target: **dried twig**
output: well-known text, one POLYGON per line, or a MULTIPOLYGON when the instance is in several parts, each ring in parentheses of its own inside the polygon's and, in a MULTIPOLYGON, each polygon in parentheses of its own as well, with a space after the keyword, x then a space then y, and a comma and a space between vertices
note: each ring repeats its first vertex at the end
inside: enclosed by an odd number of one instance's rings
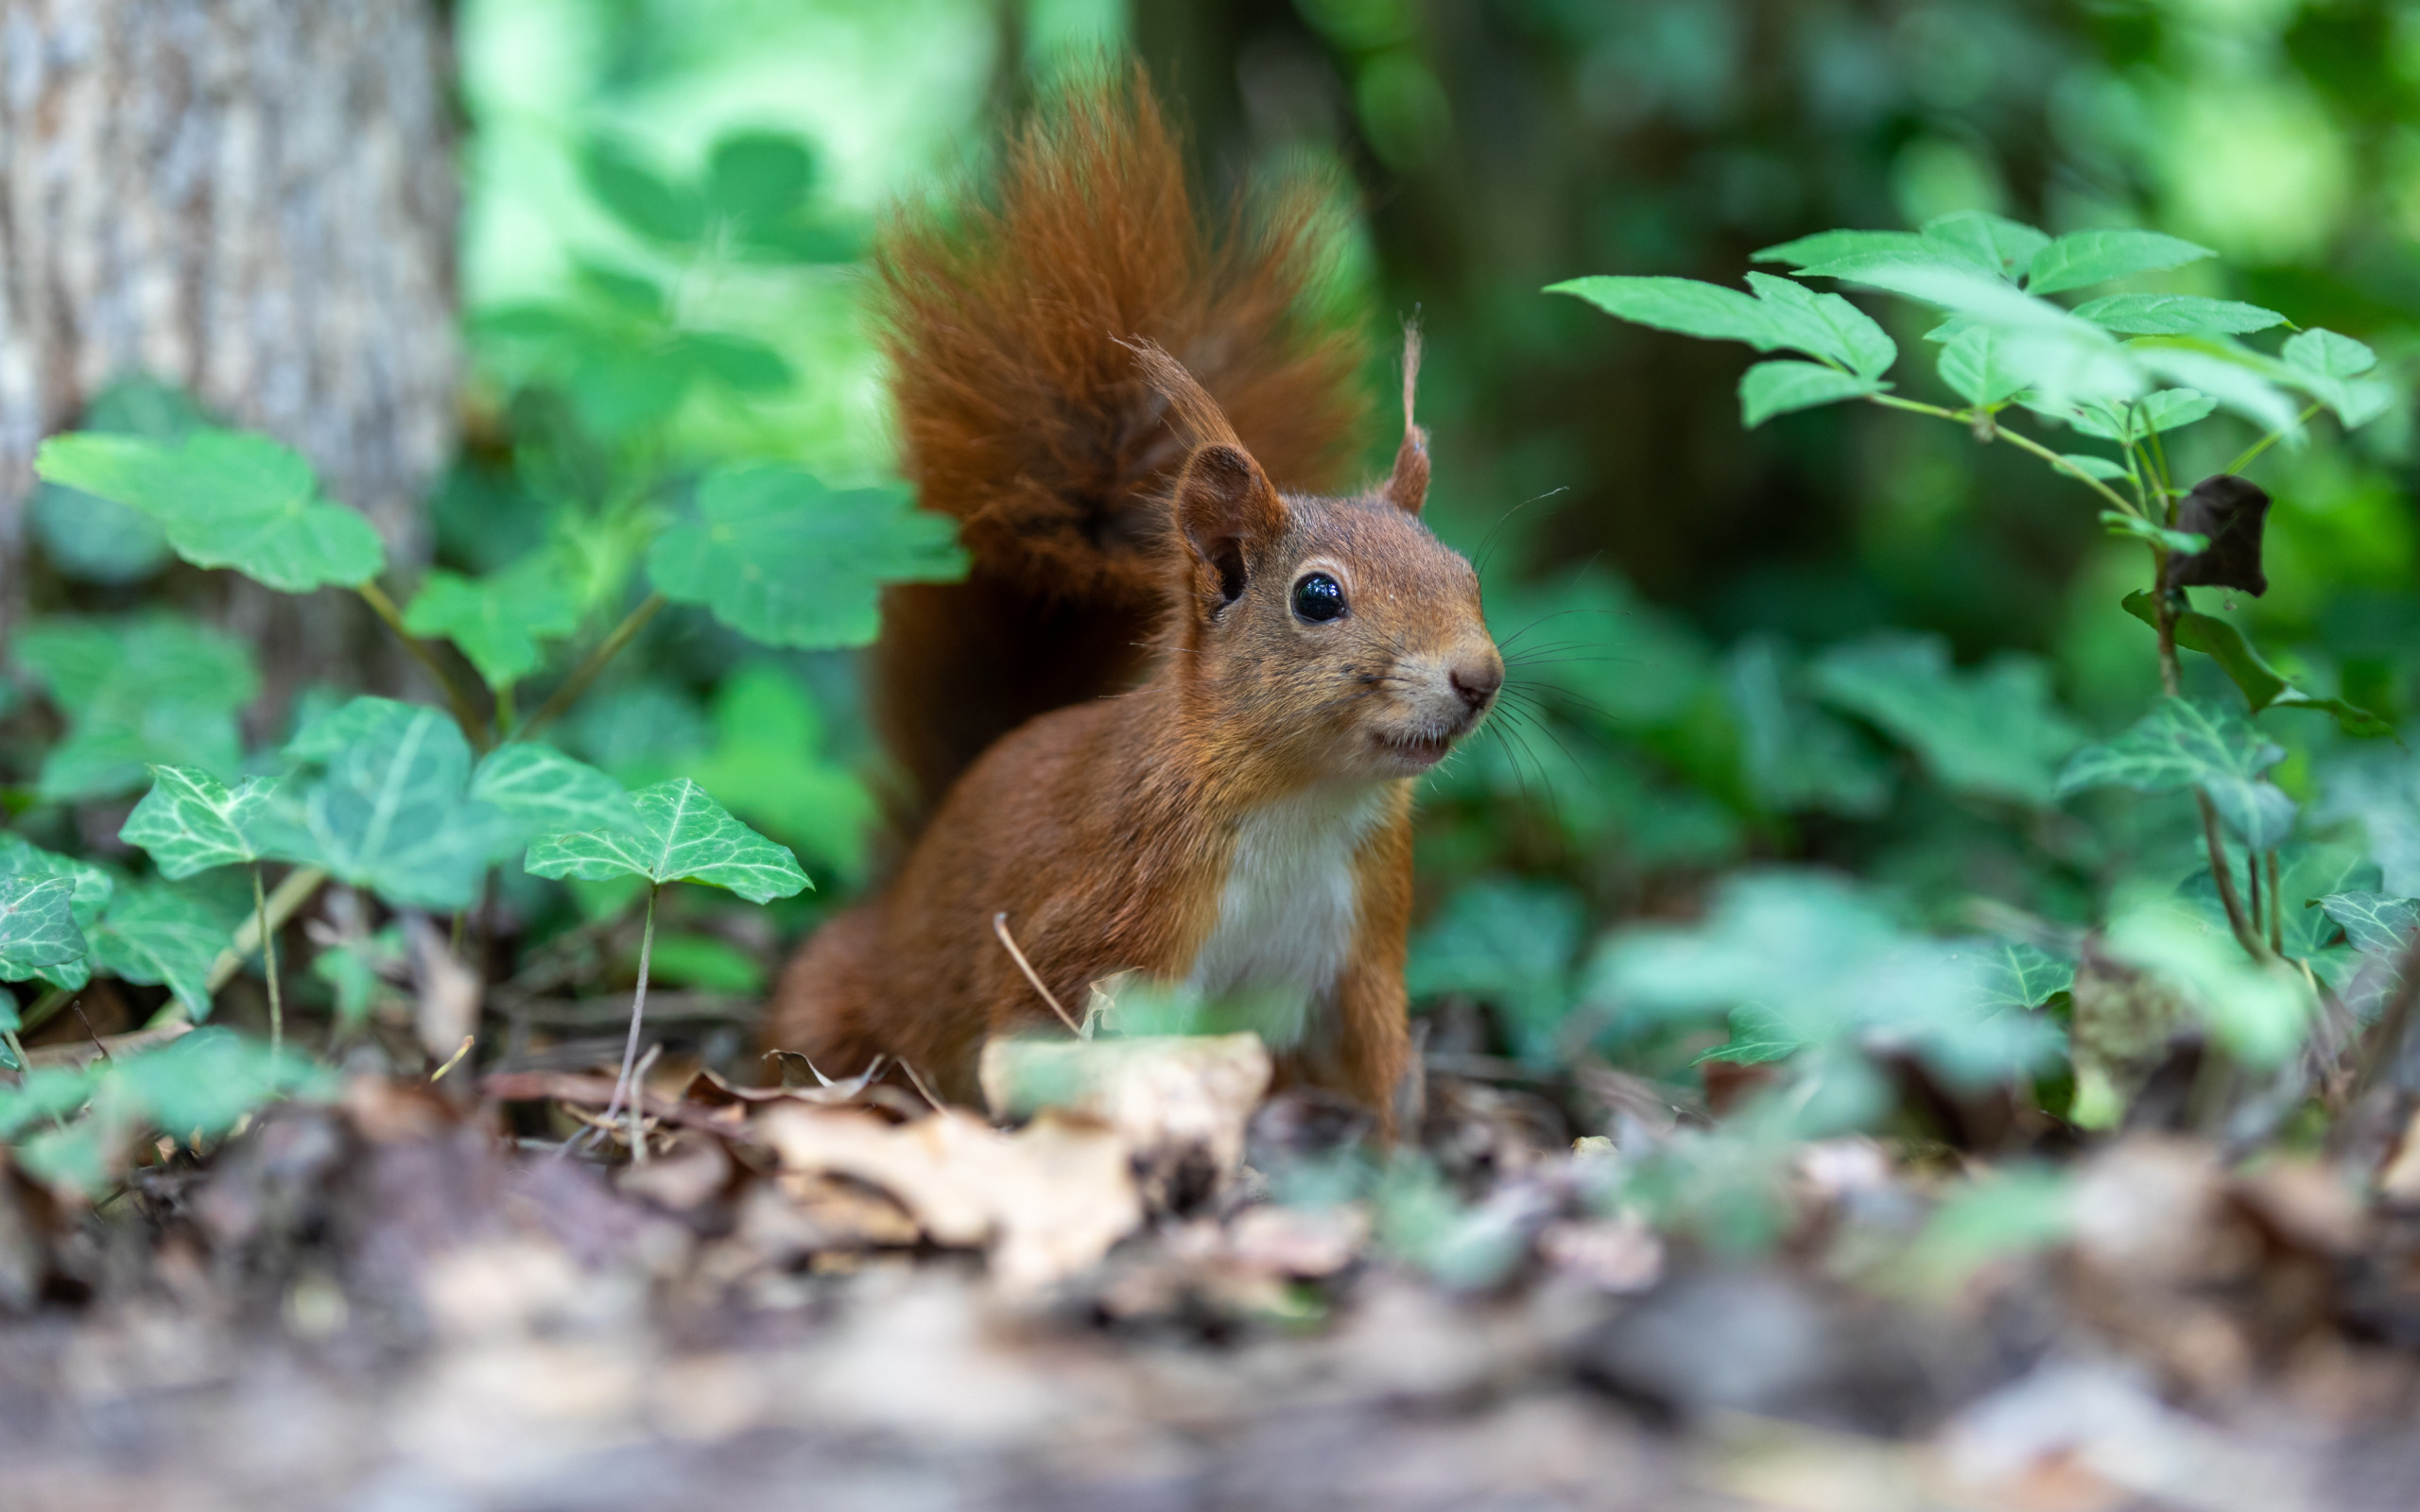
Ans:
POLYGON ((1001 912, 994 915, 994 932, 1026 978, 1070 1031, 1083 1038, 1083 1029, 1044 983, 1011 936, 1007 925, 1007 913, 1001 912))

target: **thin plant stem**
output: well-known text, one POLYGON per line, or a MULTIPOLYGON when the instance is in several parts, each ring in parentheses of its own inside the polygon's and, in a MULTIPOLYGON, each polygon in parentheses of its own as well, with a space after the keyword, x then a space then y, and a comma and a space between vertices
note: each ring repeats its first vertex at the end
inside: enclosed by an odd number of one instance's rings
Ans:
POLYGON ((661 593, 654 593, 636 607, 515 732, 514 739, 527 739, 567 711, 619 652, 668 602, 661 593))
POLYGON ((2282 943, 2282 897, 2279 887, 2279 862, 2277 850, 2273 849, 2265 854, 2270 906, 2269 941, 2273 953, 2282 956, 2284 953, 2282 943))
MULTIPOLYGON (((266 920, 269 930, 281 929, 328 879, 328 873, 320 868, 302 867, 289 872, 267 897, 266 920)), ((240 971, 243 960, 261 946, 258 935, 262 919, 248 919, 237 931, 230 946, 220 954, 205 982, 207 990, 215 994, 240 971)))
MULTIPOLYGON (((2224 469, 2225 473, 2232 474, 2238 473, 2280 440, 2287 432, 2281 430, 2271 433, 2246 450, 2224 469)), ((2298 424, 2305 423, 2315 418, 2323 407, 2322 404, 2314 402, 2306 408, 2298 418, 2298 424)))
POLYGON ((458 725, 475 747, 485 748, 489 743, 488 724, 475 704, 441 662, 427 643, 406 630, 397 607, 373 579, 358 585, 356 592, 439 684, 458 725))
POLYGON ((282 1003, 274 939, 275 929, 269 921, 268 901, 260 864, 256 859, 251 867, 255 900, 255 924, 263 957, 270 1016, 271 1072, 275 1071, 282 1057, 283 1038, 282 1003))
POLYGON ((604 1127, 611 1128, 623 1107, 626 1094, 630 1092, 642 1030, 644 1009, 650 966, 655 906, 660 885, 651 881, 648 889, 636 986, 625 1051, 613 1097, 601 1122, 604 1127))
POLYGON ((67 988, 53 986, 48 988, 21 1015, 20 1032, 29 1032, 38 1028, 67 1006, 76 994, 67 988))
MULTIPOLYGON (((2196 788, 2194 796, 2203 822, 2206 849, 2212 864, 2212 872, 2230 928, 2241 947, 2256 961, 2268 959, 2268 953, 2260 937, 2249 922, 2230 868, 2216 810, 2205 794, 2196 788)), ((2247 870, 2255 864, 2247 852, 2247 870)))
POLYGON ((17 1030, 7 1030, 5 1034, 5 1041, 15 1061, 18 1070, 21 1075, 30 1069, 26 1051, 17 1030))
POLYGON ((506 682, 493 689, 496 726, 499 740, 509 741, 513 738, 516 717, 513 684, 506 682))
POLYGON ((2259 855, 2247 850, 2247 891, 2249 922, 2253 933, 2257 936, 2263 932, 2263 913, 2260 860, 2259 855))
MULTIPOLYGON (((2113 506, 2128 515, 2139 515, 2137 507, 2099 479, 2068 463, 2063 456, 2017 431, 1996 426, 1994 434, 2051 465, 2056 470, 2082 482, 2103 496, 2113 506)), ((1873 404, 1962 423, 1970 422, 1975 412, 1952 410, 1936 405, 1879 394, 1866 396, 1873 404)))

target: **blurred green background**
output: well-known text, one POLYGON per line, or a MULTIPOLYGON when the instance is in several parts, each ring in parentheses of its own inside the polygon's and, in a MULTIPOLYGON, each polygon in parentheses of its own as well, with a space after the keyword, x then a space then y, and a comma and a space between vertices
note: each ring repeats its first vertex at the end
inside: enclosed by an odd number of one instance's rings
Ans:
MULTIPOLYGON (((2116 603, 2143 581, 2143 551, 2102 535, 2085 490, 1956 428, 1851 404, 1740 429, 1733 389, 1751 353, 1611 322, 1540 287, 1582 273, 1680 274, 1736 284, 1754 249, 1827 227, 1898 227, 1980 208, 2048 229, 2137 224, 2195 238, 2222 255, 2138 286, 2253 300, 2372 342, 2398 372, 2420 316, 2420 5, 2234 0, 2059 5, 1365 0, 816 4, 757 0, 465 0, 457 12, 468 137, 465 282, 477 358, 472 448, 435 506, 446 562, 489 570, 566 527, 611 601, 645 521, 704 464, 743 455, 793 457, 840 485, 886 475, 893 449, 855 257, 886 201, 938 186, 1057 72, 1123 47, 1140 54, 1184 122, 1204 181, 1227 189, 1306 159, 1340 167, 1360 197, 1339 289, 1390 353, 1394 323, 1416 313, 1430 334, 1422 409, 1436 437, 1432 523, 1478 558, 1522 696, 1425 795, 1416 989, 1483 997, 1502 1045, 1549 1054, 1592 926, 1693 911, 1712 878, 1759 859, 1832 863, 1867 878, 1909 922, 1973 925, 1978 898, 2080 925, 2129 877, 2189 875, 2189 812, 2181 803, 2111 802, 2081 822, 1989 777, 2012 740, 2049 758, 2132 720, 2157 687, 2149 632, 2116 603), (802 201, 757 236, 684 231, 681 194, 714 194, 769 130, 808 144, 802 201), (1910 720, 1875 693, 1876 664, 1956 696, 1910 720), (615 354, 664 352, 668 331, 699 337, 690 367, 615 354), (578 524, 549 525, 548 499, 578 499, 578 524)), ((845 655, 768 657, 692 613, 667 615, 564 730, 567 744, 631 782, 687 771, 840 883, 785 921, 796 928, 866 875, 868 747, 845 655)), ((2342 694, 2409 729, 2420 675, 2420 540, 2408 403, 2358 435, 2269 454, 2255 473, 2273 493, 2267 597, 2203 593, 2313 692, 2342 694)), ((2280 714, 2263 728, 2293 750, 2281 781, 2325 817, 2333 787, 2402 753, 2349 742, 2320 718, 2280 714)), ((2219 470, 2252 433, 2223 418, 2178 437, 2180 478, 2219 470)), ((1910 352, 1929 323, 1871 302, 1910 352)), ((2227 692, 2199 657, 2187 691, 2227 692)))

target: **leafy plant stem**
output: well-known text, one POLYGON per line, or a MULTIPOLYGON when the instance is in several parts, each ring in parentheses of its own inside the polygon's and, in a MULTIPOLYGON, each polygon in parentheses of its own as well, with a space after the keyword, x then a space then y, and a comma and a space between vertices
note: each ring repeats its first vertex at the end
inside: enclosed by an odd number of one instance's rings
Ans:
POLYGON ((373 580, 359 584, 356 592, 403 644, 409 654, 429 673, 443 693, 454 717, 475 747, 485 748, 489 743, 488 726, 474 702, 436 656, 429 644, 406 629, 397 606, 373 580))
POLYGON ((2273 849, 2266 853, 2267 883, 2270 903, 2269 942, 2272 953, 2283 956, 2282 931, 2282 902, 2279 888, 2280 865, 2277 851, 2273 849))
POLYGON ((512 738, 516 720, 513 684, 506 683, 494 689, 495 719, 499 739, 508 741, 512 738))
MULTIPOLYGON (((2267 959, 2269 954, 2262 940, 2251 924, 2231 873, 2217 812, 2207 796, 2197 788, 2194 797, 2203 823, 2205 844, 2212 868, 2212 874, 2233 934, 2241 947, 2256 961, 2267 959)), ((2248 856, 2248 870, 2255 862, 2248 856)))
MULTIPOLYGON (((2054 470, 2080 481, 2103 496, 2113 507, 2130 515, 2139 515, 2141 510, 2101 481, 2079 470, 2056 453, 2017 431, 1996 426, 1995 434, 2049 464, 2054 470)), ((1944 407, 1888 395, 1867 395, 1871 402, 1889 407, 1939 418, 1963 424, 1971 421, 1974 411, 1955 411, 1944 407)))
POLYGON ((16 1030, 5 1031, 5 1042, 14 1061, 16 1067, 21 1074, 29 1069, 26 1053, 16 1030))
MULTIPOLYGON (((280 929, 326 881, 328 874, 320 868, 304 867, 288 873, 268 896, 264 915, 268 930, 280 929)), ((230 946, 218 955, 206 981, 208 990, 215 993, 235 975, 246 956, 261 947, 257 933, 263 920, 258 917, 240 927, 230 946)))
POLYGON ((652 593, 631 612, 520 728, 513 738, 527 739, 568 710, 610 662, 668 602, 661 593, 652 593))
POLYGON ((601 1126, 609 1128, 613 1125, 630 1091, 642 1030, 644 1008, 650 967, 655 905, 661 884, 650 883, 648 894, 637 978, 626 1047, 613 1097, 601 1122, 601 1126))
POLYGON ((267 897, 260 862, 254 861, 251 868, 255 904, 254 929, 262 953, 270 1016, 270 1065, 273 1072, 282 1057, 283 1038, 282 1005, 275 948, 275 928, 269 923, 267 897))
MULTIPOLYGON (((2222 471, 2229 474, 2238 473, 2279 441, 2286 433, 2281 430, 2270 433, 2242 453, 2222 471)), ((2298 423, 2306 423, 2314 418, 2324 406, 2318 403, 2313 403, 2307 407, 2298 418, 2298 423)))
POLYGON ((21 1016, 21 1031, 29 1032, 39 1027, 64 1008, 73 998, 75 994, 67 988, 53 987, 41 995, 21 1016))

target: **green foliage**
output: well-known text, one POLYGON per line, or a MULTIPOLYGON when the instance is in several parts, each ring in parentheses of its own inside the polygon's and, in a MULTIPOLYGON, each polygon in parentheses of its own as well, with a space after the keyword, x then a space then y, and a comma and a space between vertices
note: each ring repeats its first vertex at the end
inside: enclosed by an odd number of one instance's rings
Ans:
POLYGON ((1515 1045, 1526 1059, 1551 1065, 1560 1048, 1554 1035, 1572 999, 1572 969, 1582 937, 1582 917, 1580 900, 1561 887, 1492 879, 1462 888, 1412 946, 1406 974, 1408 988, 1416 999, 1449 992, 1466 993, 1495 1005, 1506 1016, 1515 1045))
POLYGON ((159 523, 179 557, 200 567, 230 567, 284 593, 303 593, 326 584, 355 586, 375 577, 384 566, 384 545, 363 516, 320 498, 310 466, 293 452, 254 433, 199 429, 171 440, 134 436, 88 433, 52 438, 42 445, 35 463, 39 475, 140 510, 159 523))
POLYGON ((55 968, 83 958, 88 946, 73 917, 70 906, 74 892, 74 882, 64 878, 32 878, 20 876, 0 878, 0 980, 23 981, 45 968, 55 968))
POLYGON ((471 578, 441 569, 430 572, 404 614, 405 628, 419 636, 444 636, 454 642, 492 689, 506 689, 539 668, 543 661, 542 643, 570 634, 579 626, 582 607, 561 563, 549 553, 536 553, 509 568, 484 577, 471 578))
POLYGON ((764 838, 730 816, 694 782, 677 778, 633 794, 639 820, 636 831, 594 830, 544 835, 530 845, 526 868, 541 877, 573 877, 594 881, 627 875, 640 877, 657 885, 684 881, 725 888, 755 903, 793 895, 811 885, 789 850, 764 838))
POLYGON ((2042 1007, 2071 987, 2075 976, 2075 963, 2056 958, 2034 945, 2020 941, 2001 941, 1983 951, 1982 988, 1986 1005, 1996 1010, 2025 1010, 2042 1007))
POLYGON ((2386 954, 2402 948, 2413 929, 2420 926, 2420 899, 2385 897, 2374 892, 2341 892, 2318 900, 2328 918, 2343 928, 2349 944, 2365 953, 2386 954))
MULTIPOLYGON (((686 774, 726 804, 733 813, 800 853, 856 876, 863 869, 866 839, 877 816, 873 796, 854 772, 827 758, 822 719, 795 679, 769 662, 750 662, 732 671, 717 690, 711 712, 714 743, 710 749, 682 764, 686 774)), ((558 829, 589 828, 588 824, 562 824, 558 829)))
POLYGON ((216 867, 258 861, 264 853, 262 836, 276 796, 276 782, 254 777, 233 791, 208 773, 195 768, 153 767, 153 786, 129 816, 118 837, 149 852, 164 877, 181 879, 216 867))
POLYGON ((1937 638, 1886 635, 1829 650, 1814 664, 1814 683, 1827 701, 1864 717, 1917 752, 1938 782, 1954 791, 2046 807, 2053 796, 2055 765, 2080 743, 2081 734, 2050 699, 2048 669, 2032 659, 2007 655, 1963 677, 1949 667, 1947 645, 1937 638))
POLYGON ((516 741, 500 747, 479 761, 469 782, 469 798, 504 813, 530 834, 584 829, 636 830, 638 816, 622 785, 601 771, 546 746, 516 741))
POLYGON ((112 621, 59 619, 34 623, 19 630, 9 652, 67 716, 67 734, 43 758, 38 782, 43 797, 58 802, 117 796, 142 787, 153 764, 182 764, 227 775, 240 764, 234 714, 257 691, 258 679, 249 652, 226 636, 168 615, 151 615, 112 621))
POLYGON ((891 581, 947 581, 962 576, 967 562, 946 517, 917 509, 904 493, 876 490, 833 491, 798 468, 754 464, 718 471, 700 484, 697 521, 674 525, 661 537, 648 557, 651 580, 669 599, 707 607, 717 619, 762 644, 809 648, 858 645, 871 642, 878 627, 876 604, 880 585, 891 581))
POLYGON ((208 979, 219 954, 230 943, 230 919, 187 891, 158 884, 139 884, 120 888, 91 936, 93 970, 130 983, 165 986, 189 1017, 198 1022, 207 1019, 213 1007, 208 979))
MULTIPOLYGON (((47 558, 64 576, 90 582, 115 585, 133 583, 152 576, 172 558, 164 529, 148 514, 124 504, 60 484, 40 482, 27 502, 27 519, 47 558)), ((82 420, 82 431, 174 438, 208 423, 183 392, 140 375, 117 380, 95 396, 82 420)))
POLYGON ((2293 800, 2262 775, 2285 758, 2285 749, 2261 738, 2243 718, 2210 703, 2169 697, 2159 699, 2152 712, 2114 740, 2078 751, 2058 775, 2059 798, 2100 787, 2118 786, 2152 795, 2194 787, 2207 797, 2231 832, 2256 850, 2274 850, 2290 833, 2296 815, 2293 800))
POLYGON ((367 697, 354 699, 298 732, 283 754, 302 768, 301 777, 280 786, 270 820, 269 853, 323 868, 341 881, 374 892, 397 905, 450 910, 467 907, 476 899, 487 868, 510 850, 524 833, 503 808, 469 794, 473 754, 458 727, 435 709, 367 697))

